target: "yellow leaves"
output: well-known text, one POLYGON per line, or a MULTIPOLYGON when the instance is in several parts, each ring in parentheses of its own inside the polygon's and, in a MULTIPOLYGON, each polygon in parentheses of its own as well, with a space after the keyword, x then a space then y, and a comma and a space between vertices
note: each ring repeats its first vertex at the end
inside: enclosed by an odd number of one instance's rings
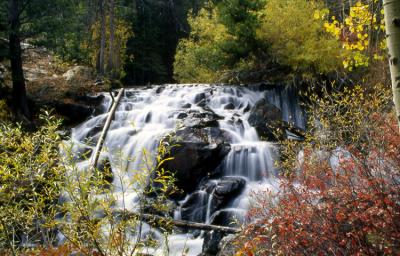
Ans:
POLYGON ((381 18, 380 24, 377 24, 377 17, 375 13, 371 13, 368 4, 363 4, 362 1, 357 1, 354 6, 350 6, 349 15, 345 17, 343 22, 337 22, 336 18, 332 17, 332 22, 325 22, 323 26, 326 32, 330 34, 340 41, 343 49, 347 51, 344 57, 343 64, 342 62, 344 68, 350 71, 357 67, 368 66, 369 62, 369 54, 370 50, 369 37, 370 30, 384 30, 384 25, 381 18))
POLYGON ((318 20, 319 19, 321 18, 319 10, 316 10, 314 13, 314 19, 318 20))
POLYGON ((309 4, 313 6, 310 6, 311 11, 312 10, 314 10, 314 12, 313 16, 315 20, 316 20, 323 19, 321 20, 325 19, 325 17, 329 14, 329 10, 325 8, 320 9, 316 8, 316 6, 312 3, 309 4))
POLYGON ((343 62, 343 66, 346 70, 349 66, 349 61, 345 59, 346 60, 343 60, 342 64, 343 62))

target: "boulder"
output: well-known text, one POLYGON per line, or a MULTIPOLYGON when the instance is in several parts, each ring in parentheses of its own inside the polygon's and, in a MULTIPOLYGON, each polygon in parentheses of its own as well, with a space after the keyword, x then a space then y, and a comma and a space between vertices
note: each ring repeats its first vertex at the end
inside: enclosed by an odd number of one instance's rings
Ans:
POLYGON ((282 124, 282 114, 281 110, 277 107, 269 103, 265 99, 261 99, 254 105, 250 112, 249 118, 248 120, 249 124, 255 128, 260 136, 265 139, 274 141, 284 139, 284 130, 282 124))
POLYGON ((230 202, 242 191, 246 184, 246 180, 244 178, 237 176, 233 176, 229 177, 223 177, 217 180, 209 180, 204 184, 200 184, 200 189, 205 191, 209 194, 213 194, 212 201, 212 212, 221 208, 228 204, 230 202))
POLYGON ((56 103, 55 104, 55 108, 57 112, 67 118, 70 122, 74 123, 78 123, 82 122, 92 115, 93 111, 94 113, 94 108, 90 107, 89 106, 77 103, 70 103, 58 102, 56 103))
POLYGON ((246 182, 245 178, 239 177, 223 177, 218 182, 214 190, 214 195, 219 198, 223 199, 225 202, 236 197, 236 195, 240 193, 245 186, 246 182))
POLYGON ((89 67, 83 66, 76 66, 66 72, 62 75, 68 83, 76 80, 78 79, 82 79, 91 80, 95 78, 95 73, 93 69, 89 67))
MULTIPOLYGON (((185 113, 186 115, 184 118, 182 125, 185 127, 195 128, 214 127, 218 127, 219 124, 218 121, 224 118, 220 116, 215 113, 211 110, 207 109, 205 109, 200 111, 198 110, 190 110, 182 113, 185 113)), ((181 116, 181 112, 179 115, 177 116, 181 116)))
POLYGON ((211 215, 216 211, 227 205, 242 191, 245 186, 246 182, 244 178, 240 177, 224 177, 218 180, 207 180, 202 182, 199 186, 199 190, 193 193, 185 200, 181 206, 181 218, 185 220, 197 222, 206 222, 207 211, 209 210, 211 215))
POLYGON ((202 101, 206 100, 206 95, 203 91, 202 93, 197 94, 194 99, 194 103, 197 104, 201 102, 202 101))
POLYGON ((179 145, 172 148, 166 155, 162 156, 162 160, 173 156, 173 160, 167 161, 162 164, 161 167, 174 173, 177 180, 176 185, 177 187, 187 193, 193 192, 196 188, 196 185, 205 177, 211 175, 230 151, 230 145, 226 143, 225 133, 217 127, 209 127, 201 128, 185 127, 176 131, 173 137, 173 141, 167 142, 172 145, 179 145))

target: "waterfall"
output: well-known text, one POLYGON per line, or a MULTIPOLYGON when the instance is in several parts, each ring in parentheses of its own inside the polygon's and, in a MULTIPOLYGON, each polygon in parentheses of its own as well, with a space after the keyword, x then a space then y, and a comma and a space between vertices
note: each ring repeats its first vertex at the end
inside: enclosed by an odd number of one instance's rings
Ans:
MULTIPOLYGON (((180 125, 185 122, 185 116, 181 112, 208 110, 221 117, 218 121, 218 127, 229 138, 230 150, 217 169, 220 173, 219 177, 204 181, 203 187, 199 185, 195 192, 189 194, 179 203, 179 207, 175 211, 175 218, 182 218, 182 205, 188 204, 190 200, 195 202, 195 210, 190 213, 190 220, 211 223, 227 216, 233 216, 237 219, 243 220, 249 205, 249 195, 253 189, 271 188, 278 189, 277 170, 274 162, 279 158, 275 143, 261 140, 255 128, 250 125, 248 121, 250 110, 259 100, 263 99, 279 108, 282 112, 282 119, 301 128, 305 128, 305 118, 297 100, 294 89, 282 87, 264 88, 260 86, 195 85, 186 85, 168 85, 127 89, 118 107, 104 144, 105 149, 100 156, 100 162, 108 158, 114 176, 119 178, 113 178, 113 190, 119 200, 114 207, 135 211, 137 206, 136 190, 127 191, 133 176, 156 163, 156 152, 159 141, 166 135, 171 133, 180 125), (228 203, 221 203, 217 208, 213 202, 219 200, 216 194, 216 189, 219 183, 229 181, 233 177, 239 177, 247 182, 244 189, 228 203), (126 157, 133 158, 128 161, 122 160, 126 157), (125 192, 124 198, 117 196, 125 192)), ((72 129, 71 142, 74 146, 73 151, 77 154, 93 151, 106 118, 106 111, 110 107, 112 99, 108 94, 104 93, 104 99, 102 105, 99 109, 102 114, 97 114, 82 124, 72 129)), ((186 246, 190 249, 188 254, 195 255, 200 254, 202 241, 201 237, 187 240, 187 234, 178 234, 170 238, 171 255, 181 255, 180 249, 186 246)), ((87 167, 90 161, 89 157, 79 161, 78 166, 83 170, 87 167)))

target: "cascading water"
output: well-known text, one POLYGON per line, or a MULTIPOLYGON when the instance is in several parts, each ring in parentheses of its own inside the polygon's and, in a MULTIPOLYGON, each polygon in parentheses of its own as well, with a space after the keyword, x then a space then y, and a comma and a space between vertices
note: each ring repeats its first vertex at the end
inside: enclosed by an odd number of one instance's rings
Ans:
MULTIPOLYGON (((180 202, 181 207, 176 210, 175 218, 182 218, 184 212, 181 206, 187 204, 189 200, 194 200, 194 207, 186 219, 193 221, 201 221, 205 223, 215 223, 216 219, 228 216, 243 219, 249 204, 249 194, 251 190, 260 187, 268 187, 277 188, 276 168, 273 163, 278 159, 275 145, 270 142, 262 141, 255 128, 250 125, 248 121, 250 110, 259 100, 264 99, 282 110, 282 119, 301 128, 305 127, 305 120, 303 112, 300 108, 294 91, 283 87, 277 87, 266 89, 261 86, 241 86, 193 85, 167 85, 157 87, 128 89, 120 103, 104 144, 106 150, 101 153, 100 161, 109 159, 114 176, 113 183, 114 192, 119 200, 115 207, 134 211, 137 206, 137 194, 133 191, 126 191, 134 175, 146 165, 145 156, 149 156, 149 162, 154 164, 158 143, 166 135, 171 133, 186 119, 178 114, 184 111, 200 111, 206 109, 222 117, 218 122, 219 129, 226 133, 228 138, 231 149, 218 168, 220 172, 219 177, 204 181, 205 186, 199 187, 192 193, 180 202), (218 184, 237 176, 244 178, 246 182, 245 188, 228 203, 216 208, 213 201, 218 200, 218 184), (134 160, 121 162, 121 155, 128 156, 134 160), (117 195, 124 193, 124 200, 117 195)), ((72 130, 71 140, 74 146, 74 152, 78 154, 85 150, 93 150, 106 118, 106 113, 111 104, 111 97, 104 93, 105 98, 100 110, 101 114, 96 115, 72 130)), ((170 255, 181 255, 181 251, 185 246, 189 248, 189 255, 197 255, 201 252, 202 238, 188 239, 186 234, 170 237, 170 255)), ((88 168, 90 158, 77 163, 81 170, 88 168)))

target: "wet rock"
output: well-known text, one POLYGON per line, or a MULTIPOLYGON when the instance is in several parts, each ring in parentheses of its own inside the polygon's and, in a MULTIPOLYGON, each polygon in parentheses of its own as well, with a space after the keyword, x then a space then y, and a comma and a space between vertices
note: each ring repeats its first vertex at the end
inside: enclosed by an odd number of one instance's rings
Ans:
POLYGON ((182 219, 191 221, 200 222, 206 222, 207 212, 208 210, 210 215, 211 215, 216 211, 227 205, 242 191, 245 186, 246 182, 244 178, 240 177, 224 177, 218 180, 207 180, 202 182, 199 186, 199 190, 190 195, 184 202, 181 207, 181 215, 182 219))
POLYGON ((145 118, 145 123, 149 123, 151 120, 152 116, 152 112, 148 112, 145 118))
POLYGON ((197 191, 188 196, 188 197, 182 204, 180 208, 180 212, 182 220, 186 220, 200 223, 204 223, 206 220, 207 209, 209 194, 203 191, 197 191))
POLYGON ((230 150, 230 145, 225 142, 224 132, 217 127, 197 128, 186 127, 176 131, 173 141, 168 143, 173 145, 178 144, 179 146, 173 147, 163 158, 173 157, 173 160, 162 163, 162 168, 174 172, 177 180, 176 185, 186 193, 192 192, 196 189, 196 185, 205 177, 211 174, 220 164, 230 150))
POLYGON ((162 92, 163 90, 164 92, 165 87, 164 86, 161 86, 157 87, 158 88, 154 91, 158 94, 162 92))
POLYGON ((59 103, 55 103, 55 108, 57 112, 65 117, 72 122, 77 123, 82 122, 92 115, 93 111, 94 113, 94 108, 82 104, 76 103, 69 103, 57 102, 59 103))
POLYGON ((232 234, 229 234, 221 239, 219 244, 218 247, 218 253, 215 255, 220 256, 235 256, 239 248, 238 247, 235 243, 234 243, 237 238, 237 236, 232 234))
POLYGON ((233 103, 229 103, 225 105, 224 108, 226 110, 231 110, 235 109, 235 105, 233 103))
POLYGON ((221 209, 223 210, 219 210, 213 214, 211 220, 211 224, 216 225, 233 227, 237 227, 240 226, 240 223, 243 223, 246 212, 244 210, 238 209, 221 209))
POLYGON ((200 102, 205 100, 206 99, 206 95, 203 91, 202 93, 200 93, 195 96, 194 103, 196 104, 200 103, 200 102))
POLYGON ((187 108, 191 108, 191 104, 189 103, 185 103, 187 104, 182 105, 182 108, 189 109, 187 108))
POLYGON ((227 177, 223 177, 217 180, 210 180, 205 182, 205 184, 200 184, 200 190, 204 190, 213 195, 213 201, 212 203, 215 209, 218 209, 223 206, 227 204, 238 195, 242 191, 246 184, 246 180, 244 178, 237 176, 229 176, 227 177))
POLYGON ((207 102, 206 99, 204 99, 197 103, 197 106, 202 107, 203 107, 203 108, 207 106, 207 102))
POLYGON ((231 199, 241 192, 244 187, 245 187, 246 181, 244 178, 240 177, 223 177, 218 182, 215 188, 214 193, 215 196, 224 199, 224 201, 227 201, 227 198, 231 199))
POLYGON ((249 124, 255 128, 260 136, 268 140, 276 141, 284 138, 284 130, 282 126, 282 113, 280 109, 273 105, 268 103, 265 99, 261 99, 254 105, 250 112, 250 115, 248 120, 249 124))
POLYGON ((205 256, 209 256, 216 255, 219 251, 219 245, 224 235, 223 233, 216 231, 209 231, 204 234, 204 240, 202 250, 202 255, 205 256))
POLYGON ((183 119, 189 116, 188 115, 187 113, 179 113, 176 118, 179 119, 183 119))
POLYGON ((187 116, 185 118, 183 122, 183 126, 186 127, 195 128, 214 127, 218 127, 219 123, 217 121, 224 118, 216 114, 212 111, 207 109, 208 110, 197 111, 199 110, 190 110, 186 112, 187 116))
POLYGON ((245 108, 243 109, 243 113, 246 113, 251 110, 251 108, 250 104, 247 104, 245 108))

